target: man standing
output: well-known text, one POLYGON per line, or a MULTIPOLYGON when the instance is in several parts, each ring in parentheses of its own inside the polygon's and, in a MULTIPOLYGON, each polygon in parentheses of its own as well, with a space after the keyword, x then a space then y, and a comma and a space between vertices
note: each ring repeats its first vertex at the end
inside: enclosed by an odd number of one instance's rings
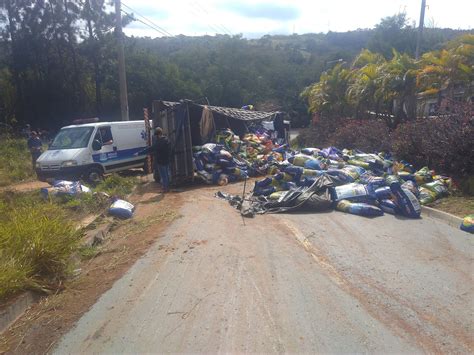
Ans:
POLYGON ((154 172, 155 182, 157 179, 157 175, 159 174, 162 187, 164 192, 169 192, 169 175, 170 153, 170 145, 169 141, 163 134, 162 128, 158 127, 155 130, 155 136, 156 138, 153 144, 149 147, 139 152, 135 153, 135 155, 149 154, 150 152, 153 154, 154 166, 154 172))
POLYGON ((38 135, 36 131, 31 131, 31 133, 30 137, 27 142, 32 158, 32 164, 34 170, 36 165, 36 160, 38 159, 42 152, 42 142, 38 135))

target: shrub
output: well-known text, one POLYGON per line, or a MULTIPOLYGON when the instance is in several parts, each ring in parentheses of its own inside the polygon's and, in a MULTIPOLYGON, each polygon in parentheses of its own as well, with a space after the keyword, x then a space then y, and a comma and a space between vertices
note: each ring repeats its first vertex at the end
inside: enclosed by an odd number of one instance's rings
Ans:
POLYGON ((31 165, 31 156, 28 150, 25 139, 18 139, 10 138, 7 136, 0 136, 0 186, 4 186, 30 178, 34 176, 34 171, 31 165))
POLYGON ((0 300, 18 290, 34 287, 39 288, 48 288, 58 280, 67 275, 69 263, 72 253, 77 250, 80 234, 76 232, 73 224, 66 216, 62 207, 51 203, 37 202, 38 194, 14 194, 10 193, 1 195, 0 212, 0 300))
POLYGON ((337 128, 343 121, 343 119, 321 119, 315 124, 311 127, 307 129, 301 130, 300 134, 296 137, 295 141, 299 147, 326 147, 330 145, 332 141, 331 139, 337 128))
POLYGON ((393 146, 393 151, 398 158, 407 160, 419 167, 426 165, 440 173, 460 178, 464 178, 472 176, 474 171, 474 150, 472 144, 472 140, 474 136, 474 119, 457 116, 451 117, 441 117, 421 119, 413 122, 409 122, 399 126, 394 133, 393 146))
POLYGON ((339 126, 331 137, 329 141, 331 145, 342 148, 356 148, 366 152, 377 152, 385 150, 391 150, 391 142, 389 129, 384 122, 376 120, 346 120, 339 126))
POLYGON ((373 120, 334 119, 332 120, 322 120, 309 129, 303 131, 296 139, 297 144, 301 147, 320 147, 335 146, 341 148, 355 148, 370 152, 375 151, 390 150, 390 133, 388 128, 384 122, 373 120))

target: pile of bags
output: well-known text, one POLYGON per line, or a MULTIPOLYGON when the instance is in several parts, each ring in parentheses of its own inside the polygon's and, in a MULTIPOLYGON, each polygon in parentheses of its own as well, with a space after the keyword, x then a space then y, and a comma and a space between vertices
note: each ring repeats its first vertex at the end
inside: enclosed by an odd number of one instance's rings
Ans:
POLYGON ((241 139, 230 130, 228 129, 217 132, 215 142, 193 147, 194 154, 193 155, 194 169, 197 175, 207 183, 212 184, 225 185, 230 182, 241 180, 253 176, 266 175, 269 171, 272 163, 279 162, 283 162, 286 158, 287 146, 275 144, 270 132, 262 127, 257 127, 253 129, 241 139))
POLYGON ((411 164, 404 161, 395 161, 391 155, 386 153, 369 154, 356 150, 340 150, 334 147, 329 147, 324 149, 312 148, 305 148, 298 152, 285 151, 285 161, 274 161, 266 171, 273 175, 256 182, 251 199, 254 203, 254 213, 277 212, 300 206, 305 206, 305 195, 313 199, 312 206, 314 206, 314 195, 319 196, 318 202, 326 208, 334 208, 339 211, 370 217, 380 216, 385 213, 401 215, 410 218, 418 218, 421 213, 421 204, 429 203, 448 194, 451 184, 450 177, 437 175, 426 167, 416 171, 411 164), (321 191, 328 191, 328 197, 321 198, 321 191), (325 177, 324 184, 321 183, 321 177, 325 177))

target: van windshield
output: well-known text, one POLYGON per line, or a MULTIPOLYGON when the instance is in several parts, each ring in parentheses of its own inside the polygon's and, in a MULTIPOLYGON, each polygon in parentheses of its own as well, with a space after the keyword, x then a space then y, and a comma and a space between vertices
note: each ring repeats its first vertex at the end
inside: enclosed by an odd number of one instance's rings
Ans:
POLYGON ((82 148, 87 147, 91 135, 95 127, 76 127, 74 128, 69 128, 61 129, 55 137, 49 149, 71 149, 82 148))

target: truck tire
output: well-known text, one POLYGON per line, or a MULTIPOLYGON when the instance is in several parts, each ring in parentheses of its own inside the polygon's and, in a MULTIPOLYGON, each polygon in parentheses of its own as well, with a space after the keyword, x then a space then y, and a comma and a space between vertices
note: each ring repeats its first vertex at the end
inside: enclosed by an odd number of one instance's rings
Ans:
POLYGON ((103 171, 101 168, 97 167, 92 167, 88 169, 84 175, 85 180, 93 184, 95 184, 100 183, 103 179, 103 171))

